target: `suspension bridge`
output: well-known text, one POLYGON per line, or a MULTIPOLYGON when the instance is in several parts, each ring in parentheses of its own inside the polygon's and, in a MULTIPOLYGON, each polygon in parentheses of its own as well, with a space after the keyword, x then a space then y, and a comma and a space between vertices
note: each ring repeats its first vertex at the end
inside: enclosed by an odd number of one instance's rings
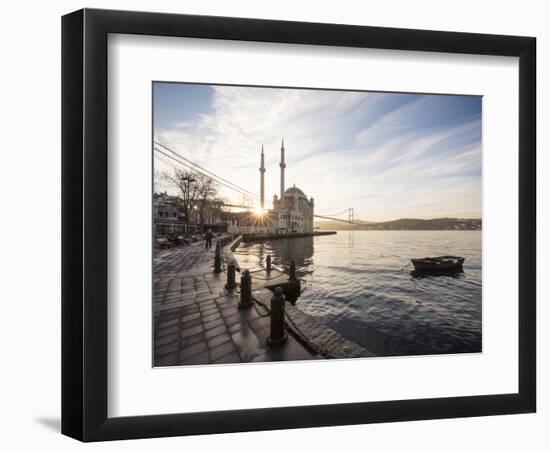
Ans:
MULTIPOLYGON (((211 179, 216 183, 225 187, 241 195, 246 201, 259 202, 261 198, 256 194, 239 186, 232 182, 212 172, 164 145, 154 140, 154 151, 172 165, 176 163, 187 169, 211 179)), ((353 207, 350 207, 333 214, 314 214, 315 218, 351 224, 360 224, 365 223, 358 216, 353 207)), ((238 208, 246 210, 257 209, 249 204, 224 202, 224 206, 232 208, 238 208)), ((266 199, 264 203, 272 204, 272 202, 266 199)))

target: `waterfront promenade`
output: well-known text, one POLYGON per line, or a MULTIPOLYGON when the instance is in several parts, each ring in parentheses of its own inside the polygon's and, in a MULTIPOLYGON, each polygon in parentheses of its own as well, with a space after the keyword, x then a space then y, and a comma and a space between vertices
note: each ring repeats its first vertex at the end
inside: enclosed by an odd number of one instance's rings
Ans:
MULTIPOLYGON (((206 250, 203 242, 163 250, 155 249, 154 282, 154 367, 183 365, 236 363, 247 362, 305 360, 319 358, 290 334, 286 343, 278 347, 267 347, 266 339, 270 331, 270 319, 267 311, 257 304, 245 309, 238 309, 239 295, 236 290, 225 290, 226 273, 213 274, 213 267, 216 239, 211 248, 206 250)), ((263 282, 254 280, 257 286, 263 282)))

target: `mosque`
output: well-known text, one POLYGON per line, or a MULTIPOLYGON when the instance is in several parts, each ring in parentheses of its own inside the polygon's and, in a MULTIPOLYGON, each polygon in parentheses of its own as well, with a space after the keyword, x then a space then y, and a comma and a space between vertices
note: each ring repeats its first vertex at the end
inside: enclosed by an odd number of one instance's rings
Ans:
POLYGON ((281 145, 280 176, 280 196, 274 195, 271 209, 265 209, 265 177, 264 150, 262 145, 260 167, 260 209, 254 212, 238 213, 232 217, 228 226, 228 231, 235 233, 288 233, 295 232, 300 233, 313 231, 314 211, 314 199, 306 196, 303 191, 295 186, 285 189, 285 149, 283 140, 281 145))

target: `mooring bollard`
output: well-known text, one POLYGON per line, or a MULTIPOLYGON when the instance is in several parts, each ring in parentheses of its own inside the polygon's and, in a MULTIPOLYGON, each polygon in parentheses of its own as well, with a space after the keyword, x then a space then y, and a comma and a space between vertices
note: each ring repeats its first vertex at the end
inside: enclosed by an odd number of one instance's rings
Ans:
POLYGON ((252 283, 250 274, 249 270, 245 269, 241 275, 241 284, 240 301, 238 305, 239 308, 244 308, 249 307, 253 305, 253 301, 251 291, 251 283, 252 283))
POLYGON ((290 264, 290 270, 289 277, 289 281, 295 281, 297 280, 296 273, 296 265, 294 260, 292 260, 290 264))
POLYGON ((214 269, 214 273, 218 273, 222 272, 222 265, 221 246, 219 240, 216 245, 215 254, 214 269))
POLYGON ((269 346, 275 346, 283 344, 287 339, 288 336, 285 330, 284 322, 285 310, 285 297, 281 287, 277 287, 271 299, 271 310, 270 314, 271 318, 270 329, 270 336, 267 337, 266 341, 269 346))
POLYGON ((236 271, 236 267, 235 263, 232 261, 227 264, 227 282, 225 286, 226 289, 230 290, 235 288, 236 286, 236 281, 235 277, 236 271))
POLYGON ((271 255, 267 255, 266 260, 266 271, 269 272, 272 270, 271 263, 271 255))

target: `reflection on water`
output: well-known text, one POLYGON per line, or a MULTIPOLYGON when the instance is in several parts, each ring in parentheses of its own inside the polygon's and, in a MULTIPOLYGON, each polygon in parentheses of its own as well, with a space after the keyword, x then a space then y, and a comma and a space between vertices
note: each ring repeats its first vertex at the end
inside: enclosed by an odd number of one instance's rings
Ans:
POLYGON ((313 237, 305 237, 303 238, 281 239, 272 241, 245 243, 241 243, 235 253, 241 267, 242 268, 254 269, 258 267, 265 267, 265 260, 268 254, 272 256, 272 265, 281 270, 287 272, 291 261, 294 260, 296 264, 298 276, 313 274, 313 269, 314 239, 313 237))
POLYGON ((304 311, 319 318, 345 337, 362 345, 378 355, 400 355, 475 352, 481 351, 481 232, 475 231, 339 231, 337 235, 277 240, 259 243, 243 243, 235 252, 240 264, 244 268, 264 267, 266 255, 271 254, 274 266, 287 267, 292 259, 296 261, 298 275, 306 281, 305 289, 295 305, 304 311), (411 273, 405 269, 411 258, 440 255, 454 254, 466 257, 462 272, 433 276, 411 273))
POLYGON ((415 278, 438 277, 447 277, 458 278, 464 274, 464 270, 461 268, 459 269, 452 269, 440 271, 431 271, 413 270, 410 272, 411 276, 415 278))

